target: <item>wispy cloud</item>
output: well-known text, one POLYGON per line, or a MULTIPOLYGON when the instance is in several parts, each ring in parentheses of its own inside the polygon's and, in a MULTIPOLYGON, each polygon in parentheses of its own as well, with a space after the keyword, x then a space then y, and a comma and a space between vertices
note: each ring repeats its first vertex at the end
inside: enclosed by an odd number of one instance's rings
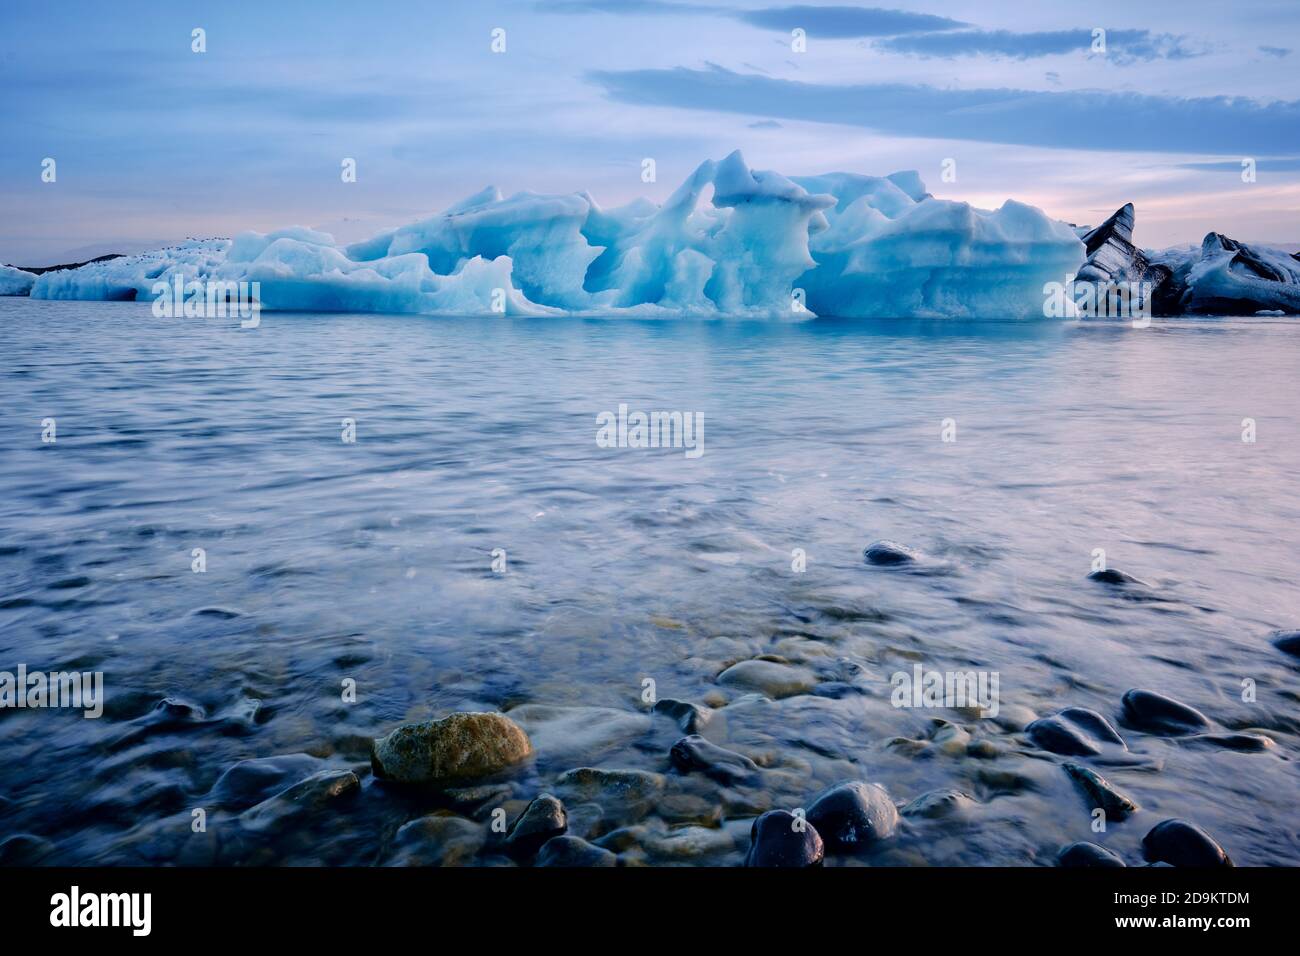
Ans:
POLYGON ((1093 30, 1079 29, 1024 33, 1001 30, 992 31, 972 30, 890 37, 876 42, 876 48, 892 52, 926 57, 953 58, 967 56, 984 56, 1019 60, 1075 53, 1104 56, 1119 64, 1160 59, 1182 59, 1203 55, 1207 51, 1192 46, 1185 37, 1137 29, 1107 30, 1104 35, 1105 53, 1093 53, 1093 30))
POLYGON ((561 0, 561 2, 538 4, 538 10, 550 13, 600 13, 630 15, 704 15, 730 18, 764 29, 786 32, 801 28, 814 36, 833 39, 880 37, 956 29, 970 24, 942 16, 891 9, 848 6, 795 5, 744 10, 705 4, 670 2, 666 0, 561 0))
POLYGON ((1258 47, 1259 51, 1267 55, 1279 58, 1283 58, 1289 55, 1292 51, 1288 48, 1264 45, 1258 47))
MULTIPOLYGON (((1289 172, 1300 171, 1300 157, 1279 157, 1257 160, 1256 172, 1261 175, 1271 172, 1289 172)), ((1243 159, 1233 159, 1223 161, 1193 162, 1180 164, 1179 168, 1199 171, 1228 172, 1239 174, 1243 168, 1243 159)))
POLYGON ((843 85, 816 84, 737 73, 715 66, 705 70, 677 69, 592 72, 588 77, 616 100, 636 104, 705 110, 864 127, 897 135, 1087 150, 1220 154, 1230 149, 1251 156, 1300 154, 1300 101, 1266 102, 1230 97, 1185 98, 1124 92, 1090 91, 1041 92, 1012 89, 940 89, 919 85, 887 84, 843 85))
POLYGON ((799 28, 821 37, 837 38, 884 37, 953 29, 969 25, 947 17, 888 9, 841 6, 822 6, 795 5, 738 12, 737 18, 758 27, 786 32, 799 28))

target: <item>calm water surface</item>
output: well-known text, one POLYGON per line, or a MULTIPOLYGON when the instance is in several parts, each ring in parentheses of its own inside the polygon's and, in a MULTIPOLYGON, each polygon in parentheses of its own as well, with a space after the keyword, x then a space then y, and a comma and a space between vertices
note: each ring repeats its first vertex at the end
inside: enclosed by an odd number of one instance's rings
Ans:
POLYGON ((642 692, 723 706, 705 734, 765 766, 761 782, 726 788, 671 774, 666 798, 634 818, 571 807, 571 828, 645 863, 739 863, 753 815, 767 808, 804 806, 821 786, 853 778, 882 782, 900 804, 934 788, 958 787, 978 802, 958 819, 908 819, 899 837, 861 861, 876 864, 1050 864, 1063 843, 1090 838, 1138 862, 1141 836, 1173 815, 1204 825, 1240 864, 1300 864, 1300 811, 1296 810, 1300 667, 1267 642, 1271 629, 1298 626, 1300 323, 1273 318, 1164 322, 1146 330, 1100 325, 823 321, 800 324, 471 319, 267 313, 256 331, 226 320, 155 320, 146 304, 0 300, 0 670, 102 670, 109 704, 99 721, 68 711, 0 710, 0 839, 29 834, 9 855, 52 863, 389 863, 400 857, 399 825, 438 812, 447 862, 498 862, 476 835, 493 805, 516 811, 573 766, 667 770, 674 724, 647 714, 642 692), (1100 835, 1060 763, 1017 732, 1024 720, 1075 703, 1114 718, 1129 687, 1152 688, 1202 710, 1219 729, 1255 729, 1277 741, 1266 753, 1244 753, 1125 730, 1132 759, 1100 770, 1143 809, 1100 835), (532 733, 538 755, 489 798, 398 793, 368 775, 368 741, 399 723, 466 709, 513 711, 532 733), (296 754, 304 768, 356 768, 364 784, 343 809, 259 831, 211 796, 217 777, 240 759, 296 754), (997 671, 1002 719, 890 706, 890 675, 919 663, 929 669, 997 671), (618 408, 703 412, 705 454, 597 447, 595 416, 618 408), (717 683, 732 662, 768 654, 816 674, 820 687, 774 701, 717 683), (885 537, 925 552, 918 571, 868 567, 862 549, 885 537), (1126 591, 1087 581, 1095 549, 1150 587, 1126 591), (209 809, 208 833, 191 833, 193 809, 209 809), (340 441, 342 418, 356 420, 356 444, 340 441), (58 442, 41 443, 41 420, 53 417, 58 442), (192 549, 206 549, 207 573, 191 572, 192 549), (957 442, 940 441, 942 420, 955 419, 957 442), (1242 442, 1242 419, 1256 420, 1257 442, 1242 442), (492 573, 495 548, 506 549, 507 573, 492 573), (794 548, 807 552, 806 572, 791 571, 794 548), (346 679, 356 680, 357 702, 341 700, 346 679), (863 675, 844 693, 846 667, 863 675))

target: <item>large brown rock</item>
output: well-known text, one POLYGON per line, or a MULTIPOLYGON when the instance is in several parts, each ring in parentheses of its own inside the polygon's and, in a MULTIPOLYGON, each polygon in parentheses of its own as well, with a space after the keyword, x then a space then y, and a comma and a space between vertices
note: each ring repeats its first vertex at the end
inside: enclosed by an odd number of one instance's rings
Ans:
POLYGON ((532 747, 527 734, 509 718, 499 713, 455 713, 441 719, 400 726, 384 737, 375 740, 372 762, 377 776, 398 782, 435 784, 461 782, 493 775, 531 756, 532 747))

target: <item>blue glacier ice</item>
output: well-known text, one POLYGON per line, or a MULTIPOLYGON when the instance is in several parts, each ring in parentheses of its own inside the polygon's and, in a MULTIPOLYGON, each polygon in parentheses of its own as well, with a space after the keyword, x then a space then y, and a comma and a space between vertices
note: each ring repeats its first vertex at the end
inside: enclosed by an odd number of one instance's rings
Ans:
POLYGON ((33 274, 20 269, 0 264, 0 296, 18 296, 29 295, 37 277, 33 274))
POLYGON ((931 197, 915 171, 879 177, 842 173, 793 178, 750 168, 738 150, 720 161, 705 161, 661 206, 642 199, 618 208, 603 209, 589 194, 543 195, 525 192, 506 198, 490 187, 435 216, 341 247, 330 235, 297 226, 266 234, 247 232, 232 239, 194 240, 173 247, 39 276, 30 295, 50 299, 150 299, 159 281, 258 281, 263 309, 451 314, 690 316, 732 316, 792 319, 826 316, 1042 317, 1044 282, 1061 280, 1084 263, 1084 247, 1073 228, 1030 206, 1009 200, 995 211, 931 197))

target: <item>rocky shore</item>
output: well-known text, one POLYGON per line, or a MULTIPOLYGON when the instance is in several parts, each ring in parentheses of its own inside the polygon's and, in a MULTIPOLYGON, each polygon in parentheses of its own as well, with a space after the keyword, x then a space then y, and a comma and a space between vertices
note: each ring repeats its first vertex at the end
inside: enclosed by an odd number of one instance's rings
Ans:
MULTIPOLYGON (((935 841, 998 838, 1003 803, 1052 797, 1052 813, 1091 838, 1030 849, 1023 862, 1071 867, 1152 865, 1231 866, 1231 849, 1195 820, 1160 814, 1162 750, 1169 746, 1237 755, 1238 760, 1266 759, 1276 743, 1266 730, 1217 721, 1198 707, 1148 688, 1130 688, 1105 713, 1072 703, 1042 714, 1005 701, 994 718, 959 707, 912 717, 921 732, 866 741, 817 732, 837 711, 890 693, 881 678, 861 662, 819 653, 806 642, 790 641, 777 653, 721 662, 713 675, 714 690, 699 701, 659 697, 626 709, 527 702, 496 712, 457 712, 382 729, 374 739, 347 740, 326 756, 296 753, 242 760, 226 768, 200 800, 204 826, 195 828, 195 810, 176 811, 130 831, 126 850, 137 862, 206 865, 273 863, 322 852, 339 833, 350 832, 352 857, 325 861, 388 865, 590 867, 657 865, 742 865, 753 867, 919 864, 935 841), (872 756, 886 753, 922 765, 964 769, 948 786, 911 792, 904 781, 878 779, 872 756), (750 729, 774 721, 803 722, 824 765, 752 744, 750 729), (642 766, 607 762, 604 756, 633 749, 642 766), (833 783, 811 787, 807 781, 832 776, 833 783)), ((111 749, 136 754, 155 735, 215 724, 237 736, 256 727, 258 708, 212 714, 181 698, 166 698, 129 720, 111 749)), ((864 565, 881 575, 927 573, 928 559, 916 549, 879 541, 864 551, 864 565)), ((0 843, 0 863, 42 863, 57 859, 57 846, 33 833, 9 833, 0 843)), ((1260 642, 1285 659, 1300 657, 1299 631, 1277 631, 1260 642)), ((187 801, 172 792, 122 796, 134 808, 153 800, 161 810, 187 801)), ((1117 601, 1135 579, 1121 572, 1092 579, 1112 590, 1117 601)), ((112 717, 142 703, 118 703, 112 717)))

